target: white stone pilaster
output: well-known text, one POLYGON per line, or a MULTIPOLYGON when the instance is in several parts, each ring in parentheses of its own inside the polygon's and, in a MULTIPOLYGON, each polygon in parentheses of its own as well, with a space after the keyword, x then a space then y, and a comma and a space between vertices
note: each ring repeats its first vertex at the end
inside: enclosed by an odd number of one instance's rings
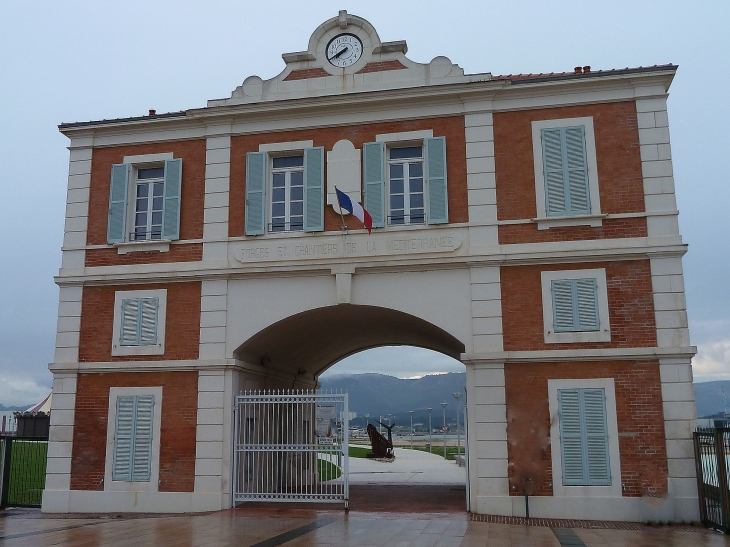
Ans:
POLYGON ((470 223, 479 224, 470 229, 470 241, 478 241, 480 246, 498 245, 496 186, 494 150, 493 116, 491 112, 474 112, 465 114, 466 163, 469 219, 470 223))
POLYGON ((499 514, 511 514, 511 502, 509 495, 507 433, 504 363, 492 363, 466 362, 467 384, 469 391, 467 395, 469 438, 469 470, 471 511, 482 513, 499 514))
POLYGON ((201 308, 199 358, 203 360, 226 358, 227 297, 228 285, 227 280, 203 280, 201 286, 201 308))
POLYGON ((81 315, 82 299, 82 287, 78 286, 61 286, 59 293, 59 300, 56 345, 54 360, 55 363, 77 363, 78 359, 81 315))
POLYGON ((206 160, 203 243, 203 261, 218 260, 227 260, 227 250, 230 176, 230 148, 231 144, 230 125, 208 127, 208 136, 206 140, 206 160))
MULTIPOLYGON (((194 492, 202 494, 201 500, 210 495, 220 495, 220 510, 231 506, 231 455, 232 447, 231 438, 233 433, 232 418, 232 403, 235 391, 233 372, 220 369, 199 372, 195 475, 194 492)), ((192 500, 195 505, 197 496, 192 500)))
POLYGON ((657 347, 689 347, 690 343, 686 310, 682 263, 680 257, 664 257, 662 258, 651 258, 650 263, 657 335, 657 347))
POLYGON ((472 311, 473 353, 499 352, 503 351, 503 338, 501 300, 500 269, 496 267, 470 268, 471 285, 472 311))
POLYGON ((676 204, 667 111, 665 97, 646 99, 637 99, 636 104, 642 170, 644 182, 645 208, 648 214, 647 221, 648 237, 675 236, 679 234, 677 204, 676 204))
POLYGON ((66 500, 67 496, 62 493, 59 497, 58 493, 70 491, 71 462, 72 454, 77 373, 56 373, 53 380, 47 468, 45 487, 43 495, 42 510, 54 512, 69 512, 69 507, 56 507, 56 500, 66 500))
POLYGON ((83 273, 87 235, 89 199, 91 176, 92 152, 91 144, 88 139, 73 139, 70 146, 67 198, 62 257, 62 271, 68 274, 83 273))

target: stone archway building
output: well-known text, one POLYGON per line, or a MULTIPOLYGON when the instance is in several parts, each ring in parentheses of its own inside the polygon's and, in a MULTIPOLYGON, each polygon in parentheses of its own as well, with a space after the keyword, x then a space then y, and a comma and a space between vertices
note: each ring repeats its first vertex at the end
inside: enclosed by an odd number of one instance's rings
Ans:
POLYGON ((526 489, 534 516, 634 520, 691 520, 698 515, 691 437, 695 414, 681 259, 686 249, 678 230, 666 105, 676 66, 511 76, 468 75, 444 56, 422 65, 406 58, 406 42, 382 42, 367 20, 342 12, 316 29, 305 51, 284 54, 285 70, 269 81, 251 75, 227 99, 213 100, 204 108, 124 119, 62 124, 59 130, 70 139, 68 200, 61 272, 57 348, 53 364, 53 416, 44 512, 207 511, 231 507, 232 408, 235 395, 242 389, 316 387, 319 373, 349 354, 377 345, 406 344, 430 348, 462 360, 467 372, 471 509, 480 513, 522 516, 526 489), (352 215, 340 217, 334 185, 372 214, 374 229, 370 235, 352 215))

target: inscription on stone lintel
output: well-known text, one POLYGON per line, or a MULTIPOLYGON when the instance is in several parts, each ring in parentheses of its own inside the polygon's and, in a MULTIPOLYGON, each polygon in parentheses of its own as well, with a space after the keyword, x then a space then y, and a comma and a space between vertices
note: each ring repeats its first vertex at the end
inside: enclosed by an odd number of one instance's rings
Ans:
POLYGON ((393 237, 365 239, 366 238, 338 239, 330 238, 320 242, 277 241, 244 244, 235 251, 235 259, 243 263, 269 261, 277 261, 311 259, 390 256, 454 252, 461 246, 461 240, 456 234, 447 235, 418 237, 393 237))

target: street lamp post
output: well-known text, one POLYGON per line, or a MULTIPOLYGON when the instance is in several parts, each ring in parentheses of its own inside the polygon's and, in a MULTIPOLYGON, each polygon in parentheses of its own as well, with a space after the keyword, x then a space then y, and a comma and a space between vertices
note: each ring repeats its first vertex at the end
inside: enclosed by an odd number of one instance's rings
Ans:
POLYGON ((383 415, 379 416, 379 422, 378 430, 381 435, 382 433, 382 425, 383 415))
POLYGON ((410 416, 410 449, 413 450, 413 415, 414 411, 412 409, 410 412, 409 410, 410 416))
POLYGON ((431 419, 432 415, 432 408, 428 408, 429 422, 429 452, 432 453, 432 423, 431 419))
POLYGON ((460 453, 460 441, 459 418, 459 400, 462 394, 459 392, 455 392, 451 394, 456 398, 457 412, 457 426, 456 424, 457 430, 457 464, 459 463, 460 453))
POLYGON ((441 405, 443 410, 443 429, 442 427, 443 433, 443 456, 445 460, 446 458, 446 420, 445 409, 448 403, 442 401, 441 405))

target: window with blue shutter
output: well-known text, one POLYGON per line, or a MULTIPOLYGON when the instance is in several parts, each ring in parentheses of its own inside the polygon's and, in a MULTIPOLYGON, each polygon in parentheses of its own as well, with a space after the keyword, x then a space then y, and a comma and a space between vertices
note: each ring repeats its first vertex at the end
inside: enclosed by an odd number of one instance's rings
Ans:
POLYGON ((572 126, 541 129, 543 161, 543 171, 545 186, 545 202, 547 216, 563 216, 586 215, 591 213, 591 208, 589 188, 588 166, 584 126, 572 126))
POLYGON ((157 333, 159 302, 159 298, 135 298, 135 299, 122 299, 120 338, 120 344, 124 346, 132 346, 153 345, 157 343, 157 333))
POLYGON ((598 331, 600 327, 598 301, 598 287, 596 278, 580 278, 578 279, 566 279, 552 280, 551 285, 553 312, 553 323, 555 332, 573 332, 598 331))
POLYGON ((324 147, 314 147, 304 149, 304 231, 309 232, 324 231, 324 147))
POLYGON ((116 417, 113 454, 112 481, 137 481, 144 482, 150 480, 151 472, 154 406, 154 395, 139 395, 137 396, 118 396, 116 404, 116 417))
POLYGON ((383 142, 363 143, 363 172, 364 194, 364 207, 372 217, 373 227, 383 227, 385 224, 385 145, 383 142))
POLYGON ((605 389, 601 388, 585 388, 583 389, 566 389, 558 390, 561 453, 562 457, 563 486, 607 486, 611 483, 605 389))
POLYGON ((130 241, 159 240, 179 240, 180 224, 180 210, 182 171, 182 158, 166 160, 163 165, 132 169, 131 164, 117 164, 112 166, 107 240, 109 244, 130 241), (131 173, 133 180, 129 182, 131 173))

